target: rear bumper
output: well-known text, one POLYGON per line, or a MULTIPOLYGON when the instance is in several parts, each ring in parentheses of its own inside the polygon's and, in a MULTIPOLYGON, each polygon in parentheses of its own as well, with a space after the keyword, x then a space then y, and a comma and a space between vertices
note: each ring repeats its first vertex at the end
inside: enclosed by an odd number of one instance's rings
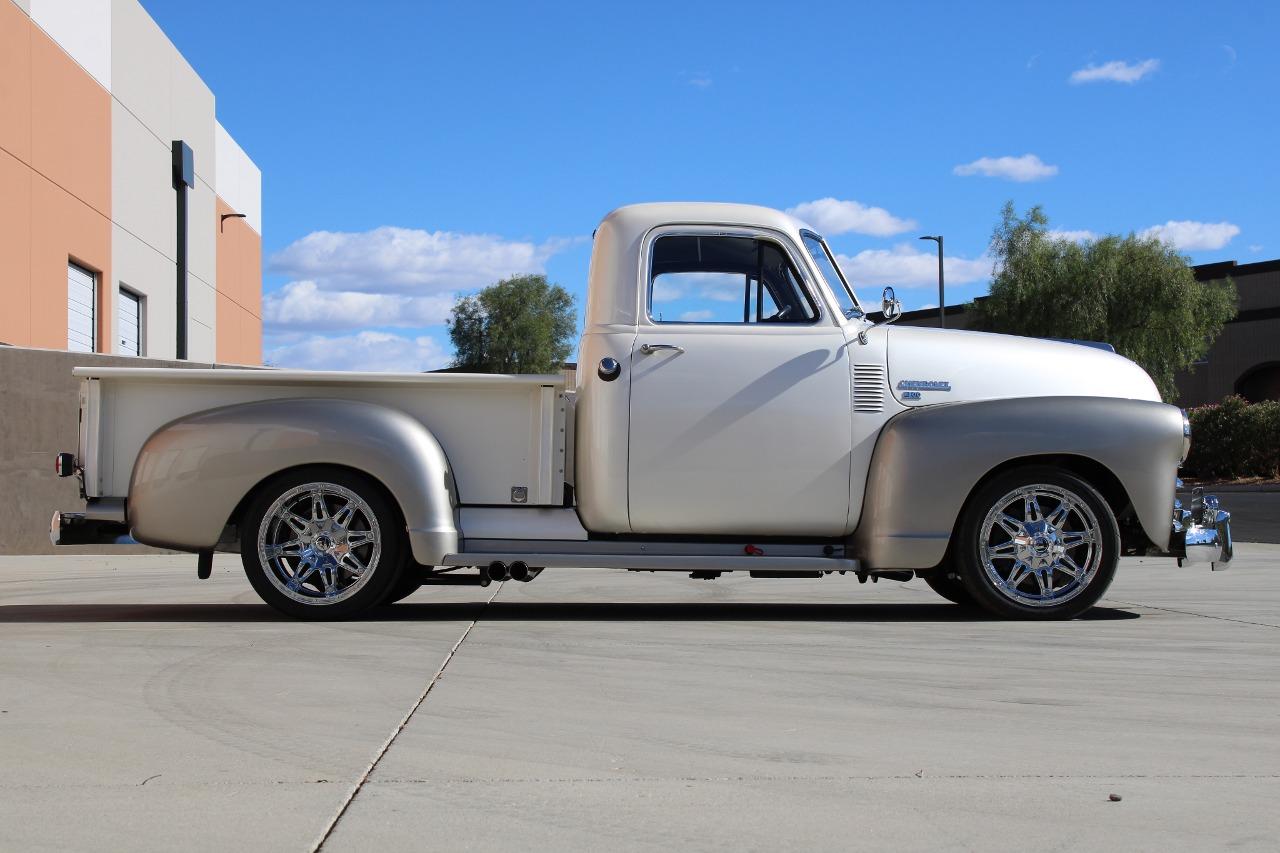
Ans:
POLYGON ((74 511, 54 511, 50 524, 50 540, 54 546, 77 545, 119 545, 138 544, 131 536, 122 500, 116 499, 89 500, 84 510, 74 511))
POLYGON ((1230 523, 1231 516, 1228 511, 1221 509, 1218 498, 1212 495, 1203 495, 1201 489, 1195 489, 1190 509, 1184 509, 1179 501, 1175 502, 1169 551, 1177 558, 1179 564, 1209 564, 1212 571, 1226 569, 1233 556, 1233 544, 1230 523))

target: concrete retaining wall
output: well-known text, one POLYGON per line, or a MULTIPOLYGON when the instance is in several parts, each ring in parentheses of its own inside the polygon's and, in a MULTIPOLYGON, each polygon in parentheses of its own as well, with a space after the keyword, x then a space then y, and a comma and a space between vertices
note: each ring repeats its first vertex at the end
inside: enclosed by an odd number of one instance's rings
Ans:
MULTIPOLYGON (((75 451, 77 443, 78 382, 70 373, 75 366, 110 366, 208 368, 219 365, 0 346, 0 554, 46 554, 55 552, 47 534, 53 511, 82 508, 76 478, 59 479, 54 472, 54 455, 60 451, 75 451)), ((78 546, 58 548, 58 553, 161 553, 153 549, 141 546, 118 547, 78 546)))

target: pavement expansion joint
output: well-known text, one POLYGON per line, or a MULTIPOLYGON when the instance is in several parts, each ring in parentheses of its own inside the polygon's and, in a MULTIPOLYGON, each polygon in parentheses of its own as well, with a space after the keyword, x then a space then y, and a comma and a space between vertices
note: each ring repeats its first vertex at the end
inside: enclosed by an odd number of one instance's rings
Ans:
POLYGON ((1108 597, 1103 601, 1128 607, 1139 607, 1164 612, 1229 622, 1259 627, 1280 628, 1280 625, 1230 617, 1199 613, 1197 612, 1157 606, 1135 602, 1124 601, 1108 597))
MULTIPOLYGON (((479 621, 484 612, 483 608, 468 625, 442 661, 439 667, 412 705, 377 751, 368 765, 349 791, 331 818, 310 848, 311 853, 318 853, 322 848, 360 791, 368 781, 374 770, 415 713, 423 704, 434 687, 440 680, 453 657, 479 621)), ((504 584, 499 582, 484 604, 486 609, 498 595, 504 584)))

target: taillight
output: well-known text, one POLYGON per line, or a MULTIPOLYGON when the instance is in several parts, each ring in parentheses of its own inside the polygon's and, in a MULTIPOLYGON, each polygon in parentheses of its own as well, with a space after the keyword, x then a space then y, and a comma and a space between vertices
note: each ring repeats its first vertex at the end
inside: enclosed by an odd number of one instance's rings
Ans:
POLYGON ((73 453, 63 452, 57 454, 55 460, 55 471, 59 477, 65 477, 72 476, 76 471, 75 458, 73 453))

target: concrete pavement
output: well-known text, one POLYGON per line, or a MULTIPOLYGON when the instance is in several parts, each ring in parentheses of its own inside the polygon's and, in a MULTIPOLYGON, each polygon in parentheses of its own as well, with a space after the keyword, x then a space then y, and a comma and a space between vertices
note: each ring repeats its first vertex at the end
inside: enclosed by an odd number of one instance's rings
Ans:
POLYGON ((0 849, 211 848, 323 850, 476 849, 846 849, 1209 848, 1274 849, 1280 822, 1280 546, 1244 544, 1229 572, 1175 568, 1170 560, 1126 560, 1104 605, 1076 623, 999 623, 942 602, 920 582, 859 585, 852 577, 782 581, 553 570, 529 584, 427 589, 363 622, 311 624, 283 620, 256 600, 233 557, 219 557, 212 580, 197 582, 191 557, 0 557, 0 849))

